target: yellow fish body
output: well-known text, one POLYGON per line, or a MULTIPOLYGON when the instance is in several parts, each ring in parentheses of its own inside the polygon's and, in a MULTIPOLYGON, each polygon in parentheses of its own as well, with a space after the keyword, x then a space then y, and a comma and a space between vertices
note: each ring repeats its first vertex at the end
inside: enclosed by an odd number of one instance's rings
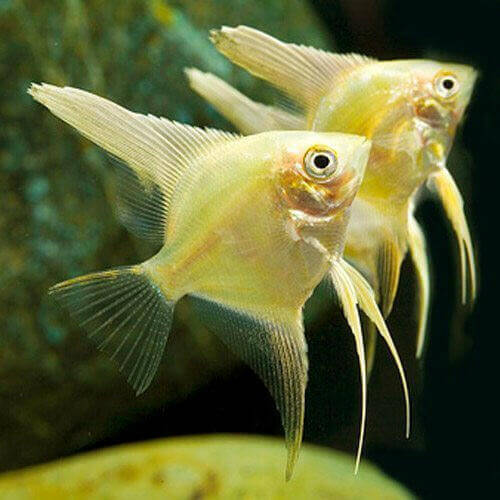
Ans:
POLYGON ((52 292, 89 331, 90 336, 117 361, 138 394, 144 391, 154 377, 167 340, 175 304, 182 296, 189 296, 205 321, 211 321, 224 342, 255 369, 273 395, 282 417, 288 450, 287 479, 291 476, 302 438, 307 367, 302 307, 320 281, 329 272, 356 341, 362 381, 362 420, 357 460, 358 465, 364 433, 366 405, 366 382, 364 350, 357 303, 376 324, 395 358, 403 383, 408 413, 408 395, 401 363, 368 283, 342 257, 350 207, 362 180, 371 145, 366 138, 350 134, 290 131, 270 132, 244 137, 212 129, 200 129, 153 116, 133 113, 105 99, 78 89, 33 84, 28 93, 62 119, 119 160, 119 214, 123 222, 135 233, 161 244, 160 251, 144 263, 72 279, 52 287, 52 292))
POLYGON ((234 62, 285 92, 303 107, 304 115, 288 113, 273 107, 253 102, 214 76, 191 69, 187 71, 191 86, 245 133, 253 133, 279 126, 286 129, 300 128, 321 131, 338 131, 366 136, 372 140, 373 146, 363 183, 353 205, 344 254, 367 277, 379 296, 384 314, 389 315, 397 290, 401 263, 409 248, 415 265, 419 282, 419 327, 417 337, 417 357, 422 352, 429 302, 429 274, 424 235, 413 215, 417 192, 426 180, 436 189, 451 221, 459 242, 462 276, 462 299, 466 300, 467 268, 469 273, 472 300, 477 292, 473 249, 460 194, 445 164, 455 133, 471 95, 476 76, 475 70, 467 66, 422 60, 379 61, 356 54, 339 55, 308 47, 285 43, 251 28, 241 26, 212 31, 212 39, 218 50, 234 62))

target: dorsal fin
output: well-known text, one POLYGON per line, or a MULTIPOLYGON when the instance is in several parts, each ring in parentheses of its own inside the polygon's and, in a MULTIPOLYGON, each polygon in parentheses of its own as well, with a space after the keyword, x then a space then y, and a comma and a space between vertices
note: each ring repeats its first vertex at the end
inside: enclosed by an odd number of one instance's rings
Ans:
POLYGON ((201 129, 154 116, 134 113, 108 100, 82 90, 69 87, 59 87, 47 84, 32 84, 28 92, 55 115, 73 127, 86 137, 126 164, 132 172, 123 169, 126 185, 130 186, 126 200, 127 208, 134 211, 135 221, 131 223, 131 217, 124 218, 125 224, 133 231, 142 235, 138 228, 147 227, 152 240, 163 242, 166 221, 172 196, 179 179, 190 167, 195 159, 208 152, 212 145, 236 139, 238 135, 213 129, 201 129), (143 191, 143 196, 136 196, 138 185, 143 191), (162 193, 158 197, 158 188, 162 193))
POLYGON ((186 68, 185 71, 191 87, 217 109, 226 119, 232 123, 244 134, 252 134, 265 131, 280 130, 302 130, 306 129, 305 117, 289 112, 279 107, 266 105, 252 100, 218 77, 210 73, 205 73, 193 68, 186 68))
POLYGON ((285 92, 308 110, 315 106, 326 91, 344 78, 357 67, 375 62, 375 60, 365 56, 356 54, 335 54, 322 50, 300 45, 285 43, 262 32, 246 26, 240 26, 236 28, 224 27, 219 30, 211 30, 211 39, 217 49, 234 63, 244 68, 254 75, 267 81, 285 92))

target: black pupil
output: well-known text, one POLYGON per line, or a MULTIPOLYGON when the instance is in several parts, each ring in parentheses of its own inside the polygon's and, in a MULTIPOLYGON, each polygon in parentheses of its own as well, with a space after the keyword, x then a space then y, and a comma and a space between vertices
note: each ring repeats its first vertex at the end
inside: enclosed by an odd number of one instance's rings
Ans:
POLYGON ((325 155, 319 154, 315 156, 313 160, 315 167, 319 169, 323 169, 327 167, 330 163, 330 158, 325 155))
POLYGON ((444 79, 442 83, 444 88, 447 90, 451 90, 453 88, 454 84, 453 80, 448 78, 446 79, 444 79))

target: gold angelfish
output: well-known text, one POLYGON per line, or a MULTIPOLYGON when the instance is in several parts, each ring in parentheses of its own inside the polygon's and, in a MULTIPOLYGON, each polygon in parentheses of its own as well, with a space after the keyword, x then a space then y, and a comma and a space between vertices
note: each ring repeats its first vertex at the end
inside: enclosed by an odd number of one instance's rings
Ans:
POLYGON ((326 273, 330 273, 348 322, 352 328, 359 357, 362 382, 362 419, 356 466, 359 462, 365 425, 366 385, 364 348, 357 304, 374 321, 393 354, 402 380, 409 422, 408 394, 403 368, 371 289, 362 276, 341 258, 351 204, 360 186, 372 143, 366 138, 350 134, 291 131, 268 132, 245 137, 213 129, 202 129, 132 112, 109 101, 79 89, 33 84, 28 92, 54 114, 121 161, 118 172, 120 193, 118 212, 125 225, 135 233, 162 245, 158 253, 143 263, 75 278, 54 286, 51 291, 88 330, 91 338, 117 362, 138 394, 147 389, 157 369, 169 334, 175 304, 181 297, 189 295, 197 311, 231 349, 241 356, 260 376, 276 401, 285 431, 288 454, 286 477, 290 479, 301 444, 308 365, 302 313, 304 304, 326 273))
POLYGON ((217 49, 232 61, 282 90, 304 108, 304 114, 293 114, 280 109, 254 102, 213 75, 202 73, 194 69, 187 70, 191 86, 211 103, 244 133, 253 133, 275 129, 306 129, 320 131, 337 131, 362 135, 371 138, 373 145, 364 180, 354 204, 346 242, 345 255, 367 278, 377 293, 385 316, 390 313, 398 285, 401 264, 409 248, 417 272, 419 287, 419 321, 416 353, 420 357, 424 341, 429 303, 429 269, 424 235, 414 216, 417 191, 426 181, 439 195, 458 239, 462 274, 462 301, 466 302, 468 269, 472 301, 476 293, 476 276, 472 243, 459 191, 445 164, 459 122, 469 101, 477 73, 469 66, 422 60, 379 61, 357 54, 335 54, 305 46, 285 43, 252 28, 241 26, 211 31, 211 38, 217 49))

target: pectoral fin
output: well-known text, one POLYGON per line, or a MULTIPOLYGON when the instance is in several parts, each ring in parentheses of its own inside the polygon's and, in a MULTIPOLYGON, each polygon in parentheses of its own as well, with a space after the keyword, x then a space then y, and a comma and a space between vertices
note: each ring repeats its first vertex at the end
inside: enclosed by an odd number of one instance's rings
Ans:
POLYGON ((191 296, 193 304, 200 318, 205 321, 207 326, 220 336, 223 342, 249 365, 261 378, 273 397, 280 413, 285 433, 288 455, 286 471, 286 480, 291 478, 298 456, 302 440, 308 364, 301 311, 271 311, 262 315, 251 312, 233 308, 200 296, 191 296))
POLYGON ((455 232, 459 247, 461 268, 462 286, 462 302, 465 304, 467 300, 467 274, 469 275, 470 287, 470 301, 474 302, 477 291, 477 282, 474 253, 470 233, 464 211, 463 200, 452 176, 446 168, 442 168, 430 178, 430 184, 434 187, 440 198, 449 219, 455 232))
POLYGON ((410 253, 412 257, 417 274, 418 286, 418 323, 416 353, 416 357, 420 359, 422 352, 426 333, 429 310, 430 296, 430 277, 426 247, 425 237, 418 223, 415 219, 412 214, 409 214, 408 221, 408 241, 410 253))
POLYGON ((306 130, 306 125, 304 117, 274 106, 269 106, 253 101, 221 79, 210 73, 204 73, 194 68, 185 69, 191 88, 204 98, 218 111, 240 131, 244 134, 253 134, 266 131, 281 130, 306 130))

